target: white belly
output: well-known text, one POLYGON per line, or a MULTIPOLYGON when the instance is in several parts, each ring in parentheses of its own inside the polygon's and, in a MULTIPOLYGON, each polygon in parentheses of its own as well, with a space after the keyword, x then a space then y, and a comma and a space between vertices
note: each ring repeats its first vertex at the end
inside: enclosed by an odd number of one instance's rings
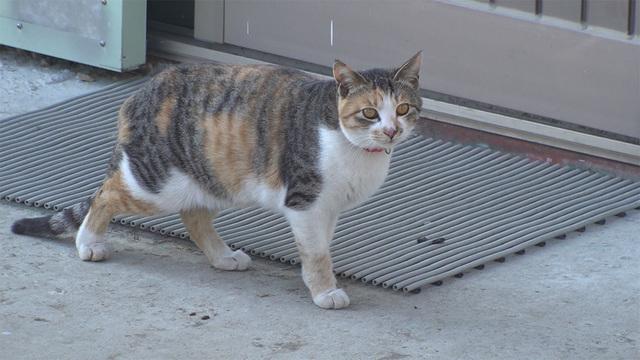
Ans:
POLYGON ((245 181, 241 191, 228 199, 222 199, 214 196, 203 188, 189 176, 176 168, 170 169, 167 181, 158 193, 153 193, 142 188, 132 173, 127 156, 124 153, 120 167, 125 182, 133 197, 144 201, 153 205, 162 211, 166 213, 195 208, 205 208, 213 210, 221 210, 232 207, 241 207, 258 206, 275 211, 279 211, 283 208, 286 192, 286 188, 273 189, 256 180, 245 181))
POLYGON ((127 155, 123 154, 120 167, 125 182, 131 194, 134 198, 142 200, 153 205, 163 212, 177 212, 184 209, 200 208, 221 209, 225 207, 225 201, 217 198, 213 196, 206 191, 188 175, 175 168, 170 169, 168 178, 161 190, 157 193, 150 192, 141 187, 132 172, 127 155))

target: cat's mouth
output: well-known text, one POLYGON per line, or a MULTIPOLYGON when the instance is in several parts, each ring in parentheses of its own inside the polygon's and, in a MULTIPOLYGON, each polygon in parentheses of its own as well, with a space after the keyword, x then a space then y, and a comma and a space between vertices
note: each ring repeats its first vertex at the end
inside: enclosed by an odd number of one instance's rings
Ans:
POLYGON ((390 141, 385 142, 375 141, 371 141, 369 144, 357 146, 369 153, 383 153, 390 154, 393 149, 403 140, 401 139, 390 141))
POLYGON ((378 140, 380 139, 373 140, 375 147, 379 147, 390 150, 397 146, 399 144, 406 138, 403 134, 392 139, 378 140))
POLYGON ((365 133, 361 133, 346 131, 343 128, 343 133, 350 144, 354 147, 362 150, 368 153, 385 153, 389 154, 396 146, 406 139, 405 133, 404 131, 392 138, 379 136, 377 134, 365 133))
POLYGON ((402 142, 402 138, 392 139, 393 140, 382 141, 371 139, 361 144, 353 143, 352 144, 368 153, 385 153, 390 154, 393 149, 397 145, 402 142))

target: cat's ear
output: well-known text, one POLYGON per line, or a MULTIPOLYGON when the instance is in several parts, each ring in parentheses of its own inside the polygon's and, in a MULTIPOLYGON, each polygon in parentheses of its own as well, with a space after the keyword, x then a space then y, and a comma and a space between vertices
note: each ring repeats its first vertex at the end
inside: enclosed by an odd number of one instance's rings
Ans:
POLYGON ((360 74, 352 69, 341 61, 336 59, 333 66, 333 75, 338 84, 338 89, 340 96, 344 97, 348 95, 349 91, 355 87, 366 83, 366 79, 360 74))
POLYGON ((422 61, 422 51, 420 51, 417 53, 401 66, 397 69, 394 75, 394 81, 403 81, 407 82, 412 85, 415 89, 419 89, 419 74, 422 61))

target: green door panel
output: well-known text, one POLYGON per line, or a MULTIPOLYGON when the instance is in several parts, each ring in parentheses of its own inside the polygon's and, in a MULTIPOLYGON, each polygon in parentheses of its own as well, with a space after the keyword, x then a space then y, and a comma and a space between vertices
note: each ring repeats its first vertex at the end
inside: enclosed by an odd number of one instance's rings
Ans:
POLYGON ((0 0, 0 44, 6 45, 115 71, 122 71, 135 68, 145 63, 146 47, 146 0, 0 0))

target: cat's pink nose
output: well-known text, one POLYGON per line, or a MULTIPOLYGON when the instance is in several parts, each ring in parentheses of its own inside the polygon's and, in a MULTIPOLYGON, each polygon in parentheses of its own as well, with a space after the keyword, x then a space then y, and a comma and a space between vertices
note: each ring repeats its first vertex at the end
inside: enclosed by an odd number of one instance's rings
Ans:
POLYGON ((393 138, 397 133, 398 132, 396 128, 384 128, 383 131, 383 133, 389 137, 390 139, 394 139, 393 138))

